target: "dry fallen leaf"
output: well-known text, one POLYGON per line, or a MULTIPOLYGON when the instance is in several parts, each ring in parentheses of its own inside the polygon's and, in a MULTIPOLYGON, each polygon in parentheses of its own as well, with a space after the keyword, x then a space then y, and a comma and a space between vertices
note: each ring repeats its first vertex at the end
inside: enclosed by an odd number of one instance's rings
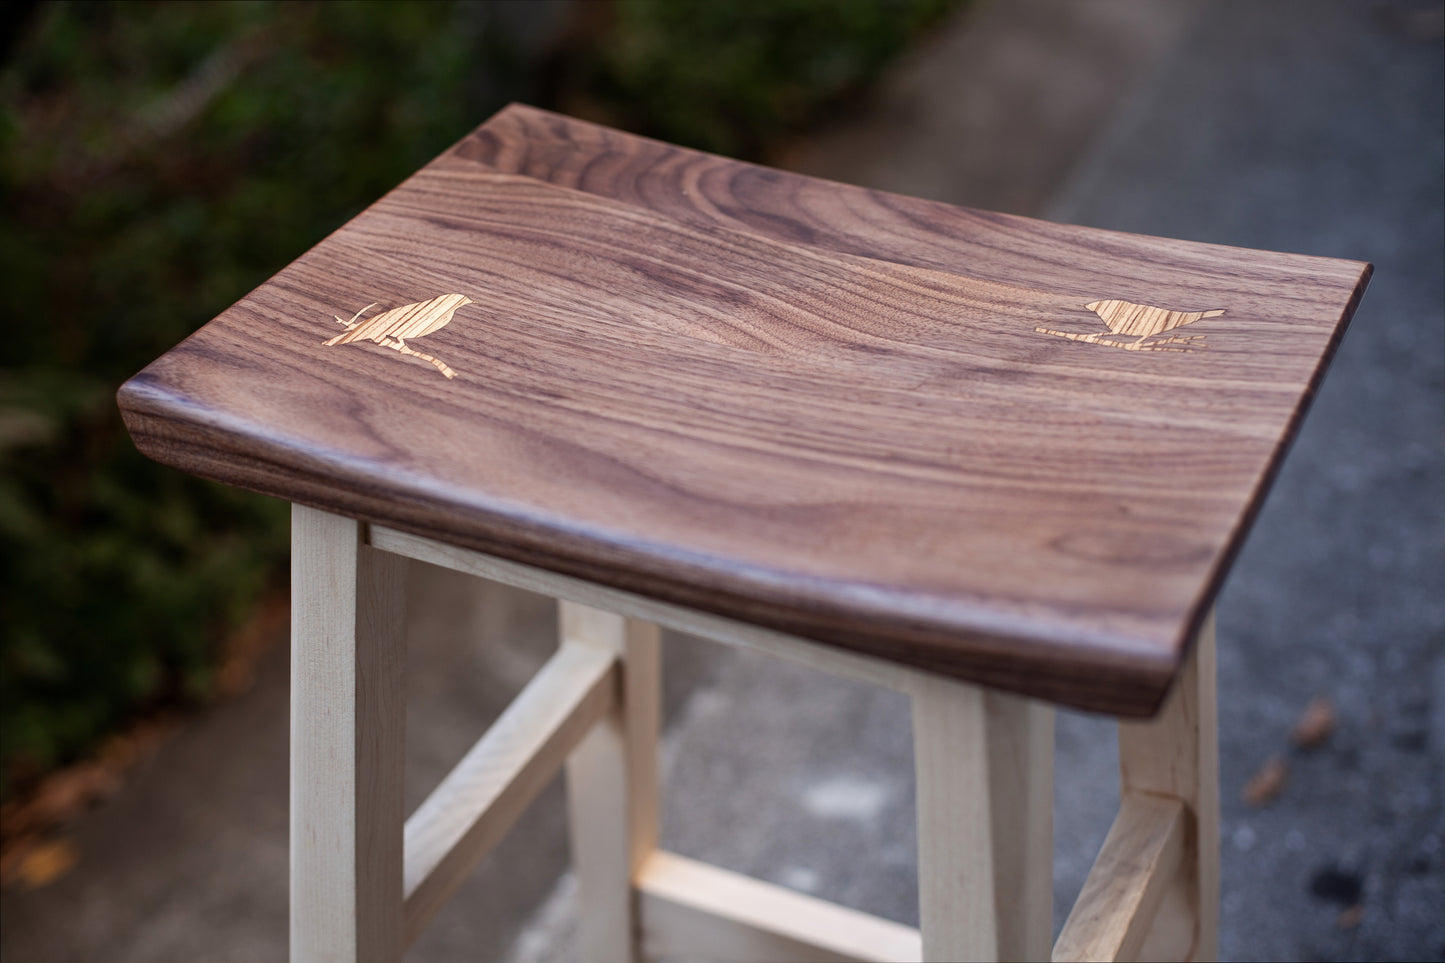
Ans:
POLYGON ((178 726, 173 719, 160 715, 139 722, 126 731, 109 737, 94 756, 51 773, 24 798, 0 807, 0 844, 6 853, 12 853, 12 841, 45 834, 74 819, 94 804, 114 794, 121 786, 125 773, 134 765, 157 748, 178 726))
POLYGON ((1365 914, 1365 906, 1361 904, 1355 904, 1342 911, 1337 919, 1337 927, 1343 930, 1353 929, 1361 923, 1365 914))
POLYGON ((17 871, 18 882, 26 888, 34 889, 47 885, 67 873, 79 860, 79 851, 69 839, 63 838, 41 843, 28 850, 20 859, 17 871))
POLYGON ((21 877, 21 870, 26 858, 43 840, 40 836, 31 834, 7 836, 0 846, 0 886, 9 887, 16 883, 21 877))
POLYGON ((1303 749, 1314 749, 1324 744, 1335 731, 1337 719, 1335 710, 1330 700, 1323 696, 1318 696, 1312 700, 1299 719, 1292 732, 1292 739, 1295 745, 1303 749))
POLYGON ((1251 778, 1243 789, 1242 798, 1245 803, 1254 807, 1262 807, 1270 804, 1280 795, 1287 781, 1288 768, 1283 758, 1276 756, 1269 759, 1251 778))
POLYGON ((111 794, 120 786, 120 774, 97 759, 90 759, 53 773, 44 780, 29 800, 6 815, 5 835, 40 831, 73 818, 94 802, 111 794))
POLYGON ((216 678, 217 691, 223 696, 235 696, 247 691, 254 683, 258 664, 263 656, 277 643, 287 638, 290 616, 289 593, 285 591, 271 592, 257 607, 248 621, 226 639, 216 678))

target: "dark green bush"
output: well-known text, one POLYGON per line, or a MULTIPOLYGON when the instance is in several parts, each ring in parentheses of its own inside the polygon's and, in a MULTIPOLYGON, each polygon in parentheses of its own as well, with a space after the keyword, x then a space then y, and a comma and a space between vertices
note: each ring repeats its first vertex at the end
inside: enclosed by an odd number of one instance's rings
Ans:
POLYGON ((683 0, 617 0, 607 41, 580 56, 583 95, 597 101, 610 122, 660 138, 734 156, 755 157, 783 136, 817 120, 820 113, 863 86, 923 28, 957 5, 959 0, 759 0, 752 2, 687 2, 683 0))
POLYGON ((0 77, 0 532, 0 794, 77 755, 128 715, 160 700, 202 701, 211 692, 216 640, 245 614, 262 587, 285 569, 286 506, 187 477, 140 458, 123 433, 112 397, 120 382, 284 265, 508 100, 547 93, 562 104, 591 104, 621 126, 714 150, 752 156, 865 81, 918 30, 957 0, 730 0, 726 2, 621 0, 556 6, 458 3, 50 3, 36 9, 0 77))
POLYGON ((3 338, 0 353, 0 770, 7 795, 17 782, 73 757, 136 709, 161 700, 197 701, 210 694, 217 639, 244 615, 263 585, 285 571, 286 507, 279 503, 190 478, 144 460, 125 437, 113 400, 119 383, 235 300, 500 105, 470 66, 485 20, 457 4, 259 4, 56 4, 41 8, 0 83, 3 338))

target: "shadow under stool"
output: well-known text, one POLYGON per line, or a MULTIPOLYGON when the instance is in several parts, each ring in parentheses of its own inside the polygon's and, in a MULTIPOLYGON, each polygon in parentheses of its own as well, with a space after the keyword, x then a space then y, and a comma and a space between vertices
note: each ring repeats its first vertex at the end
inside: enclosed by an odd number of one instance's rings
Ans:
POLYGON ((147 455, 189 472, 292 501, 291 943, 293 960, 394 960, 557 771, 566 767, 582 948, 589 959, 880 960, 1212 958, 1218 929, 1218 809, 1212 601, 1369 276, 1369 265, 1077 228, 874 192, 709 156, 517 105, 494 117, 126 384, 119 398, 132 437, 147 455), (658 849, 659 625, 906 692, 913 704, 921 928, 917 931, 658 849), (558 652, 415 813, 403 813, 404 559, 413 558, 559 598, 558 652), (1056 946, 1051 947, 1053 705, 1103 712, 1119 718, 1122 807, 1056 946))

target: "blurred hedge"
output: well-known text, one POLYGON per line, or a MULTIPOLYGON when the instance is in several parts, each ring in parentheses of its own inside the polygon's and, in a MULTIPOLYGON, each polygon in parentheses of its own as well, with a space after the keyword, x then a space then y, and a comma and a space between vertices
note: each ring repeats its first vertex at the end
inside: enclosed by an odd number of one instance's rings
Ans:
POLYGON ((49 3, 34 9, 0 76, 0 541, 0 793, 7 797, 45 770, 76 757, 127 716, 159 702, 195 702, 211 695, 217 640, 244 617, 262 587, 284 574, 287 511, 282 504, 186 477, 141 459, 124 435, 112 398, 119 383, 303 251, 510 99, 538 100, 691 146, 754 157, 860 87, 919 31, 960 0, 618 0, 561 4, 403 3, 49 3))

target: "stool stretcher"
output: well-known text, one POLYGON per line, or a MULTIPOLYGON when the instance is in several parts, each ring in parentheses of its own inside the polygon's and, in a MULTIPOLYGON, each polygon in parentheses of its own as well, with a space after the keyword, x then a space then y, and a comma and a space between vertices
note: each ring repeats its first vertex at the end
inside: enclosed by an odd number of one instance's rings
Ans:
POLYGON ((639 892, 643 950, 646 958, 687 959, 696 957, 699 947, 707 947, 708 958, 716 963, 751 963, 760 959, 785 963, 864 963, 915 963, 922 958, 921 936, 916 929, 665 851, 657 851, 645 862, 635 884, 639 892))
POLYGON ((585 645, 565 643, 405 823, 404 913, 407 943, 414 940, 470 873, 494 847, 562 767, 568 756, 615 704, 616 669, 614 656, 585 645))
POLYGON ((1053 951, 1053 961, 1137 960, 1154 923, 1158 910, 1182 863, 1186 820, 1184 806, 1177 800, 1126 793, 1115 821, 1053 951))
POLYGON ((737 960, 1028 960, 1213 959, 1218 925, 1218 845, 1213 620, 1207 621, 1174 691, 1154 721, 1119 724, 1122 807, 1057 945, 1049 948, 1052 908, 1053 709, 1047 705, 434 542, 298 506, 293 512, 292 959, 395 960, 560 768, 566 768, 574 863, 579 881, 579 945, 589 963, 623 963, 660 956, 737 960), (895 689, 912 698, 918 805, 920 928, 914 929, 659 850, 660 624, 895 689), (405 656, 403 556, 560 597, 558 651, 409 820, 402 821, 405 656))

